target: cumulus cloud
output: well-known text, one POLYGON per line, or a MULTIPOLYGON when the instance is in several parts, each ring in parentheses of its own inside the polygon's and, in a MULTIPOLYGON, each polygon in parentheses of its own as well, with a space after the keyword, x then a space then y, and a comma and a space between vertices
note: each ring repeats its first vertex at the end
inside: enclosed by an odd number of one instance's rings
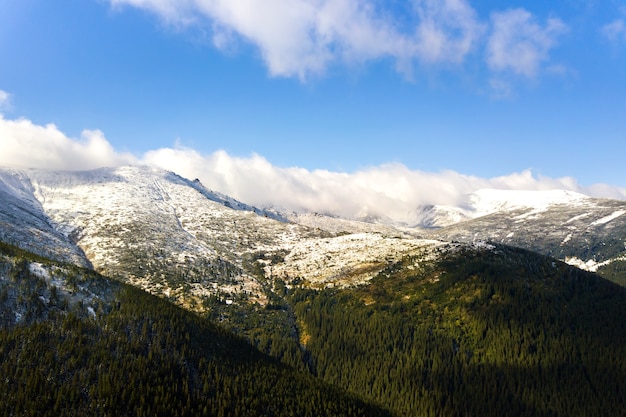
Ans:
POLYGON ((169 170, 190 179, 198 178, 209 188, 231 196, 249 204, 265 207, 274 207, 297 211, 309 211, 333 214, 356 219, 370 216, 385 217, 397 222, 411 222, 416 208, 425 204, 458 206, 463 203, 467 194, 486 188, 518 190, 540 190, 561 189, 570 190, 593 196, 626 199, 626 189, 602 184, 584 187, 571 177, 555 178, 537 176, 528 171, 492 178, 482 178, 449 171, 434 173, 412 170, 401 164, 385 164, 350 173, 275 166, 262 156, 255 154, 245 157, 235 157, 223 151, 202 154, 193 149, 180 146, 152 150, 139 157, 117 151, 99 131, 84 131, 80 139, 69 138, 54 125, 41 126, 24 119, 10 120, 0 117, 0 166, 18 168, 38 168, 62 170, 94 169, 99 167, 144 164, 169 170))
POLYGON ((130 155, 117 152, 106 139, 101 131, 93 130, 84 130, 80 139, 73 139, 68 137, 53 124, 42 126, 25 119, 9 120, 0 115, 0 165, 15 168, 33 168, 78 170, 95 168, 105 166, 115 166, 123 164, 133 163, 137 160, 130 155))
POLYGON ((406 68, 414 58, 430 62, 460 62, 470 50, 479 35, 479 28, 474 11, 465 0, 416 0, 416 13, 420 20, 414 33, 400 31, 391 14, 366 0, 224 0, 109 0, 114 6, 129 5, 154 12, 169 23, 184 25, 201 25, 211 27, 215 46, 219 48, 228 48, 233 39, 242 39, 258 48, 272 75, 305 78, 311 75, 320 74, 333 62, 357 63, 380 58, 391 58, 397 61, 399 67, 406 68))
POLYGON ((496 71, 508 71, 531 78, 536 76, 542 63, 548 59, 550 50, 556 45, 558 37, 567 31, 567 27, 560 19, 550 18, 543 26, 538 23, 531 13, 523 9, 515 9, 496 13, 491 14, 492 28, 487 47, 487 62, 490 68, 496 71))
POLYGON ((321 74, 331 65, 345 63, 352 64, 387 58, 394 59, 399 70, 408 74, 415 61, 424 64, 462 64, 471 52, 483 47, 487 47, 487 66, 494 71, 510 70, 521 76, 534 77, 537 73, 541 63, 547 60, 549 51, 555 46, 557 36, 565 30, 565 25, 558 19, 549 19, 544 26, 536 23, 534 16, 522 8, 493 14, 489 23, 481 21, 476 11, 467 0, 414 0, 401 13, 383 2, 369 0, 108 0, 114 7, 131 6, 152 12, 171 25, 187 27, 199 27, 212 33, 214 44, 218 49, 230 49, 233 42, 242 41, 257 48, 272 75, 304 79, 321 74), (484 37, 490 31, 490 38, 484 37))

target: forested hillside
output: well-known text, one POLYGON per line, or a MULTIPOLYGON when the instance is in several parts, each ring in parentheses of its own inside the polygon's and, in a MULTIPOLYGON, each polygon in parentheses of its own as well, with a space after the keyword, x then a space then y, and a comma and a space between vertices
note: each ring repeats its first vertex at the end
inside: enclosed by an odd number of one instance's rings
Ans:
POLYGON ((429 265, 416 266, 419 260, 409 257, 384 272, 369 285, 355 289, 295 290, 290 297, 298 317, 301 340, 309 355, 311 371, 325 381, 380 402, 401 416, 615 416, 626 415, 626 311, 626 294, 622 288, 597 276, 522 250, 500 247, 495 250, 463 250, 429 265))
POLYGON ((160 299, 129 286, 112 282, 92 272, 51 263, 9 246, 2 245, 0 255, 0 284, 3 320, 0 334, 0 416, 104 416, 156 416, 295 416, 367 416, 392 415, 382 409, 368 404, 305 373, 298 372, 261 353, 241 339, 201 318, 160 299), (86 286, 95 289, 96 285, 111 297, 98 297, 100 308, 91 308, 91 301, 74 299, 86 286), (46 280, 47 274, 38 272, 54 270, 53 280, 46 280))
POLYGON ((418 251, 390 265, 368 284, 355 287, 314 289, 296 281, 289 286, 276 277, 268 305, 234 308, 217 299, 203 318, 166 301, 77 267, 53 263, 3 244, 0 259, 0 294, 2 322, 0 333, 0 415, 209 415, 214 416, 309 415, 482 416, 626 416, 626 290, 593 274, 540 255, 504 246, 467 246, 458 244, 442 252, 442 257, 425 261, 418 251), (231 332, 247 336, 252 345, 231 332), (228 328, 213 323, 228 323, 228 328))

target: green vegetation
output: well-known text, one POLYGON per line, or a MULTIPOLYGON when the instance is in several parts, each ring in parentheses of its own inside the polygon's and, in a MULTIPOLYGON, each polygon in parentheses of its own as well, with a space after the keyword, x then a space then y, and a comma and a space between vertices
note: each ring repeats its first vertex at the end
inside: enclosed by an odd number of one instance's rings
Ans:
POLYGON ((312 361, 313 372, 324 380, 379 402, 402 416, 519 416, 626 415, 626 322, 626 295, 623 289, 591 274, 525 251, 502 247, 497 252, 468 250, 451 255, 439 262, 414 268, 417 259, 408 258, 385 271, 369 285, 356 289, 318 291, 297 289, 292 297, 312 361))
POLYGON ((0 416, 27 415, 57 415, 358 416, 617 416, 626 415, 626 290, 597 276, 525 250, 502 247, 486 251, 459 246, 437 261, 424 262, 418 252, 388 267, 368 284, 356 288, 315 290, 301 285, 289 288, 280 279, 262 281, 269 297, 268 305, 248 304, 226 305, 216 298, 209 301, 203 317, 134 288, 68 265, 54 264, 5 244, 0 249, 0 416), (32 262, 41 262, 51 276, 47 279, 33 273, 32 262), (14 311, 20 312, 21 320, 16 324, 14 311))
POLYGON ((619 320, 626 312, 626 294, 624 290, 594 275, 527 251, 499 246, 496 251, 460 250, 439 261, 425 263, 417 253, 389 267, 368 285, 359 288, 315 290, 304 287, 287 289, 279 279, 274 284, 270 304, 265 308, 253 307, 223 308, 222 313, 231 329, 247 337, 260 349, 300 369, 306 369, 325 381, 387 406, 398 416, 531 415, 559 416, 580 415, 619 415, 626 405, 621 393, 626 389, 626 325, 619 320))
MULTIPOLYGON (((116 292, 109 311, 101 311, 94 317, 85 313, 82 303, 67 304, 62 308, 47 304, 55 314, 42 315, 24 324, 4 327, 0 334, 0 415, 62 416, 66 415, 205 416, 368 416, 391 415, 382 409, 368 404, 305 373, 296 371, 259 352, 242 339, 196 315, 132 287, 107 281, 116 292)), ((4 252, 0 268, 9 276, 17 277, 11 288, 29 289, 38 278, 31 273, 28 266, 31 258, 13 259, 4 252)), ((55 291, 41 285, 35 291, 55 291)), ((3 286, 11 281, 2 279, 3 286)))
POLYGON ((598 273, 607 279, 612 281, 626 288, 626 260, 618 260, 613 262, 612 262, 605 266, 601 267, 598 271, 598 273))

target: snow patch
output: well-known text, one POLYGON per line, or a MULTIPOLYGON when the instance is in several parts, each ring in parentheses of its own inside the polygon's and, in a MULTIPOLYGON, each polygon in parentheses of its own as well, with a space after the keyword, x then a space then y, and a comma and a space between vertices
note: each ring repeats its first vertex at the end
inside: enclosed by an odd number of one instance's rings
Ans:
POLYGON ((474 241, 473 243, 472 241, 472 246, 478 249, 493 251, 496 247, 493 245, 483 241, 474 241))
POLYGON ((545 211, 551 206, 563 204, 574 205, 581 205, 588 197, 578 193, 562 190, 544 190, 540 191, 528 190, 507 190, 481 189, 468 196, 469 205, 472 209, 473 213, 472 217, 478 217, 494 213, 500 211, 509 211, 528 208, 533 209, 529 212, 517 218, 522 219, 528 216, 545 211))
POLYGON ((573 217, 566 221, 565 224, 568 224, 575 221, 582 219, 591 215, 593 213, 587 212, 589 213, 584 213, 573 217))
POLYGON ((29 268, 30 273, 40 278, 42 278, 46 280, 46 281, 50 281, 51 279, 50 273, 41 263, 37 263, 33 262, 34 263, 30 263, 29 268))
POLYGON ((566 257, 564 261, 568 264, 590 272, 597 272, 599 264, 593 260, 584 261, 576 257, 566 257))
POLYGON ((600 225, 605 224, 615 219, 616 219, 626 213, 626 210, 619 210, 614 212, 610 215, 606 216, 591 223, 590 226, 596 226, 600 225))
POLYGON ((564 245, 571 240, 572 236, 572 235, 570 232, 563 240, 560 245, 562 246, 564 245))
POLYGON ((591 259, 586 262, 576 257, 566 257, 565 262, 568 264, 590 272, 597 272, 599 268, 601 268, 610 264, 617 261, 626 261, 626 256, 621 256, 601 262, 597 262, 591 259))

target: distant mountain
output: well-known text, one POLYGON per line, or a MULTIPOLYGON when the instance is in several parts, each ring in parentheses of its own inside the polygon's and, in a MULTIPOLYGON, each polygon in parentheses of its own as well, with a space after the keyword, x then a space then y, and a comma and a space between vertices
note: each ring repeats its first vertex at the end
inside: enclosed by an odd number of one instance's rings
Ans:
POLYGON ((563 191, 537 192, 496 192, 486 190, 469 199, 475 203, 473 211, 478 217, 435 230, 428 235, 437 239, 466 242, 483 241, 491 241, 524 248, 551 256, 590 271, 598 272, 619 283, 626 286, 626 202, 614 200, 590 198, 579 194, 563 191))
POLYGON ((522 190, 506 190, 482 189, 466 196, 454 206, 428 205, 420 207, 416 210, 414 216, 413 227, 434 228, 444 227, 498 212, 522 209, 542 210, 553 205, 566 204, 575 204, 586 198, 584 195, 564 190, 530 191, 522 190))
POLYGON ((457 241, 466 243, 491 241, 524 248, 554 257, 586 270, 596 272, 622 285, 626 285, 626 201, 593 198, 574 192, 562 190, 527 191, 482 189, 468 195, 454 206, 428 205, 419 207, 401 224, 381 217, 368 219, 371 223, 348 220, 317 214, 284 215, 295 222, 310 225, 334 232, 374 231, 392 236, 395 229, 397 236, 429 238, 445 241, 457 241))

